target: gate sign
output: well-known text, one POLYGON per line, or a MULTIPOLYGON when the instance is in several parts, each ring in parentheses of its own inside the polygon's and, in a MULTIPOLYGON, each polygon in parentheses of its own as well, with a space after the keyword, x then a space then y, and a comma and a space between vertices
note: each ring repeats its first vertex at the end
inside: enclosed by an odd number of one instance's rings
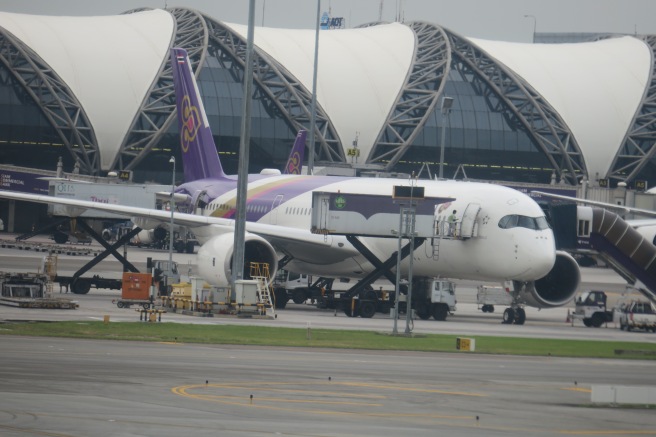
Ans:
MULTIPOLYGON (((391 231, 398 230, 399 224, 401 207, 409 207, 408 203, 396 201, 389 195, 376 195, 324 192, 313 192, 311 232, 321 234, 369 236, 376 237, 398 238, 397 234, 391 231)), ((436 207, 443 203, 455 201, 455 198, 431 197, 425 197, 420 201, 415 202, 415 231, 417 237, 429 238, 434 236, 436 207)))

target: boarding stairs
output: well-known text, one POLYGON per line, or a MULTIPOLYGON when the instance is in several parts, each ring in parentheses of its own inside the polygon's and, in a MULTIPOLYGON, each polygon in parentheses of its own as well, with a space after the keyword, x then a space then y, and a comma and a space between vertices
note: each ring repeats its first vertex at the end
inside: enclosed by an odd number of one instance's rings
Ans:
POLYGON ((474 203, 468 204, 463 213, 454 223, 450 223, 447 218, 443 218, 435 217, 434 226, 434 234, 431 240, 432 248, 432 258, 438 261, 440 249, 440 244, 442 240, 457 240, 464 241, 478 236, 478 219, 481 208, 480 204, 474 203))
POLYGON ((271 314, 275 316, 275 306, 272 298, 272 294, 269 282, 269 263, 250 263, 250 275, 252 279, 257 281, 257 286, 258 304, 263 306, 267 312, 269 309, 271 314))

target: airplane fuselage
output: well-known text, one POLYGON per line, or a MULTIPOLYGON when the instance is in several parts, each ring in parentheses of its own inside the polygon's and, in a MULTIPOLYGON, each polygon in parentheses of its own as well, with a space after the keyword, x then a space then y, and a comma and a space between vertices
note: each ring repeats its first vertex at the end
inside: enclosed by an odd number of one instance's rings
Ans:
MULTIPOLYGON (((456 200, 436 207, 435 220, 445 221, 454 209, 460 214, 459 220, 463 220, 462 214, 473 205, 477 210, 475 221, 476 233, 470 238, 442 238, 428 239, 413 254, 413 274, 419 276, 438 276, 496 281, 513 280, 534 280, 545 276, 555 263, 555 245, 552 231, 547 227, 542 210, 531 198, 513 189, 493 184, 449 181, 421 181, 417 182, 419 186, 424 186, 426 197, 450 197, 456 200), (521 217, 514 226, 500 226, 500 221, 506 216, 521 217)), ((255 222, 307 231, 308 239, 323 239, 325 251, 311 250, 294 250, 294 259, 286 268, 300 273, 336 277, 361 277, 374 268, 362 255, 356 253, 344 236, 320 236, 311 234, 312 191, 381 195, 392 195, 392 187, 409 183, 400 179, 283 175, 272 176, 250 175, 246 213, 246 222, 255 222), (346 248, 351 248, 352 256, 343 256, 346 248)), ((196 181, 182 185, 176 190, 194 198, 202 191, 208 203, 196 213, 217 217, 235 218, 237 188, 235 179, 222 178, 196 181)), ((376 238, 366 237, 361 240, 379 259, 385 259, 396 250, 398 243, 396 238, 376 238)), ((213 236, 212 227, 197 230, 197 237, 204 242, 213 236)), ((402 265, 402 271, 407 272, 408 262, 407 258, 402 265)))

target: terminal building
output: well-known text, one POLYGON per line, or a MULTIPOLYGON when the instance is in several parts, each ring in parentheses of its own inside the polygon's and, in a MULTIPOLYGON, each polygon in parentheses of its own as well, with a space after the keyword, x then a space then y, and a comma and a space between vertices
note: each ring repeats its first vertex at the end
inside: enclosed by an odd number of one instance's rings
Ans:
MULTIPOLYGON (((467 38, 432 22, 374 23, 356 28, 320 31, 315 142, 315 168, 332 174, 418 173, 427 167, 435 174, 444 148, 444 176, 465 175, 470 178, 515 182, 611 185, 623 182, 647 187, 656 184, 655 148, 655 36, 599 36, 593 41, 574 43, 515 43, 467 38)), ((237 173, 247 28, 188 8, 135 9, 116 16, 72 17, 0 13, 0 164, 54 170, 60 156, 68 173, 76 166, 80 174, 103 176, 112 171, 129 170, 137 182, 171 183, 169 156, 180 157, 168 48, 181 46, 189 52, 222 161, 227 172, 237 173)), ((310 127, 315 30, 255 28, 255 84, 252 98, 251 173, 269 167, 283 167, 298 129, 310 127)))

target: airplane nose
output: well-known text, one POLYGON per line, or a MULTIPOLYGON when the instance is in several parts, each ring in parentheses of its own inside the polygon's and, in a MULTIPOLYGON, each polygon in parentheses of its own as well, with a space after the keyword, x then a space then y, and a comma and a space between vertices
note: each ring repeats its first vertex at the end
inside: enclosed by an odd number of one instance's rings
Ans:
POLYGON ((521 266, 524 270, 517 279, 522 280, 534 280, 539 279, 547 275, 551 270, 555 264, 556 256, 555 240, 551 231, 542 231, 536 235, 534 239, 522 247, 518 247, 519 257, 521 266))

